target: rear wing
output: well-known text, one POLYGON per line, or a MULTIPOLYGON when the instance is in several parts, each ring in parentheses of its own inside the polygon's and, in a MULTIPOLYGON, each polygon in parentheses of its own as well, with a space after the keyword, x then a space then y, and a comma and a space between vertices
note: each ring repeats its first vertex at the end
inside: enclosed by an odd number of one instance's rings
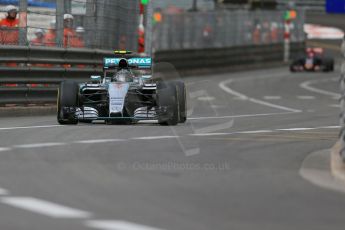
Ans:
POLYGON ((134 66, 140 69, 151 69, 152 67, 152 58, 150 57, 135 57, 131 58, 104 58, 103 65, 104 68, 106 69, 113 68, 117 68, 119 65, 120 60, 125 59, 127 60, 129 65, 134 66))

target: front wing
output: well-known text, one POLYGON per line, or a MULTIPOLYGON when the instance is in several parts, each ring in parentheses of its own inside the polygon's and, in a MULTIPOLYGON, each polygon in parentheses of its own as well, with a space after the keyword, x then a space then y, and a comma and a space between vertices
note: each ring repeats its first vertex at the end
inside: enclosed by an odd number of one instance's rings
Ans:
POLYGON ((99 116, 99 115, 98 111, 94 108, 90 107, 85 107, 81 109, 80 108, 76 109, 75 116, 76 116, 78 120, 86 121, 99 120, 129 120, 127 119, 139 121, 142 120, 157 120, 158 118, 158 113, 156 108, 155 107, 150 109, 147 107, 141 107, 135 110, 134 112, 134 116, 130 117, 122 116, 122 114, 116 114, 119 116, 105 117, 99 116))

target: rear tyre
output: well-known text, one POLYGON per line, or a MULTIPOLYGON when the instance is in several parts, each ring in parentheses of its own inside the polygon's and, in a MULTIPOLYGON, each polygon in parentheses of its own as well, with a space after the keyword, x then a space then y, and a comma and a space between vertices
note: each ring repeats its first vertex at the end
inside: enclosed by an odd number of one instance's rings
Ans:
POLYGON ((176 82, 177 90, 178 108, 179 110, 179 123, 185 123, 187 120, 187 110, 186 93, 186 88, 184 82, 180 81, 178 81, 176 82))
POLYGON ((70 108, 75 109, 78 105, 78 85, 75 81, 66 80, 61 83, 59 89, 58 93, 57 106, 58 110, 57 113, 57 120, 59 124, 66 125, 73 125, 78 124, 78 120, 75 115, 75 113, 66 113, 65 109, 63 108, 70 108))
POLYGON ((324 59, 324 67, 323 71, 326 72, 330 72, 334 71, 334 60, 332 59, 324 59))
POLYGON ((158 117, 158 122, 160 125, 164 125, 173 126, 177 125, 179 121, 179 108, 178 101, 177 86, 176 82, 159 82, 157 85, 157 104, 159 108, 158 117))
POLYGON ((330 72, 333 72, 334 70, 334 60, 332 59, 330 59, 328 64, 328 68, 330 72))
POLYGON ((294 65, 290 65, 290 72, 296 72, 296 71, 294 67, 294 65))

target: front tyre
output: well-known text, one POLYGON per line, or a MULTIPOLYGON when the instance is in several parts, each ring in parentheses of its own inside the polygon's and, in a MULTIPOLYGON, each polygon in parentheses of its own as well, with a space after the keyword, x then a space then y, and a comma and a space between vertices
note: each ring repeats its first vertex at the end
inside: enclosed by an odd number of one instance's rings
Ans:
POLYGON ((73 125, 78 124, 78 120, 75 114, 75 110, 78 105, 78 84, 75 82, 70 80, 66 80, 61 83, 58 91, 57 106, 57 120, 59 124, 64 125, 73 125))
POLYGON ((179 113, 178 96, 177 91, 178 93, 176 82, 159 82, 157 85, 157 104, 159 109, 158 116, 158 123, 161 125, 176 126, 179 122, 179 113))
POLYGON ((186 93, 186 88, 184 82, 180 81, 178 81, 176 82, 177 90, 178 108, 179 112, 179 123, 185 123, 187 120, 187 110, 186 93))

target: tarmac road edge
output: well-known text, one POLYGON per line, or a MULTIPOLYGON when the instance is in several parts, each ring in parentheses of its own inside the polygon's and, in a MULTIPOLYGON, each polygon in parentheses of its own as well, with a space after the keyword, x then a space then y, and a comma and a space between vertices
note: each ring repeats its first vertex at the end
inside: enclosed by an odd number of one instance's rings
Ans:
POLYGON ((331 150, 331 162, 330 160, 331 166, 331 172, 333 176, 337 179, 342 180, 344 183, 345 181, 345 165, 339 153, 340 153, 341 147, 341 143, 339 140, 333 147, 331 150))

